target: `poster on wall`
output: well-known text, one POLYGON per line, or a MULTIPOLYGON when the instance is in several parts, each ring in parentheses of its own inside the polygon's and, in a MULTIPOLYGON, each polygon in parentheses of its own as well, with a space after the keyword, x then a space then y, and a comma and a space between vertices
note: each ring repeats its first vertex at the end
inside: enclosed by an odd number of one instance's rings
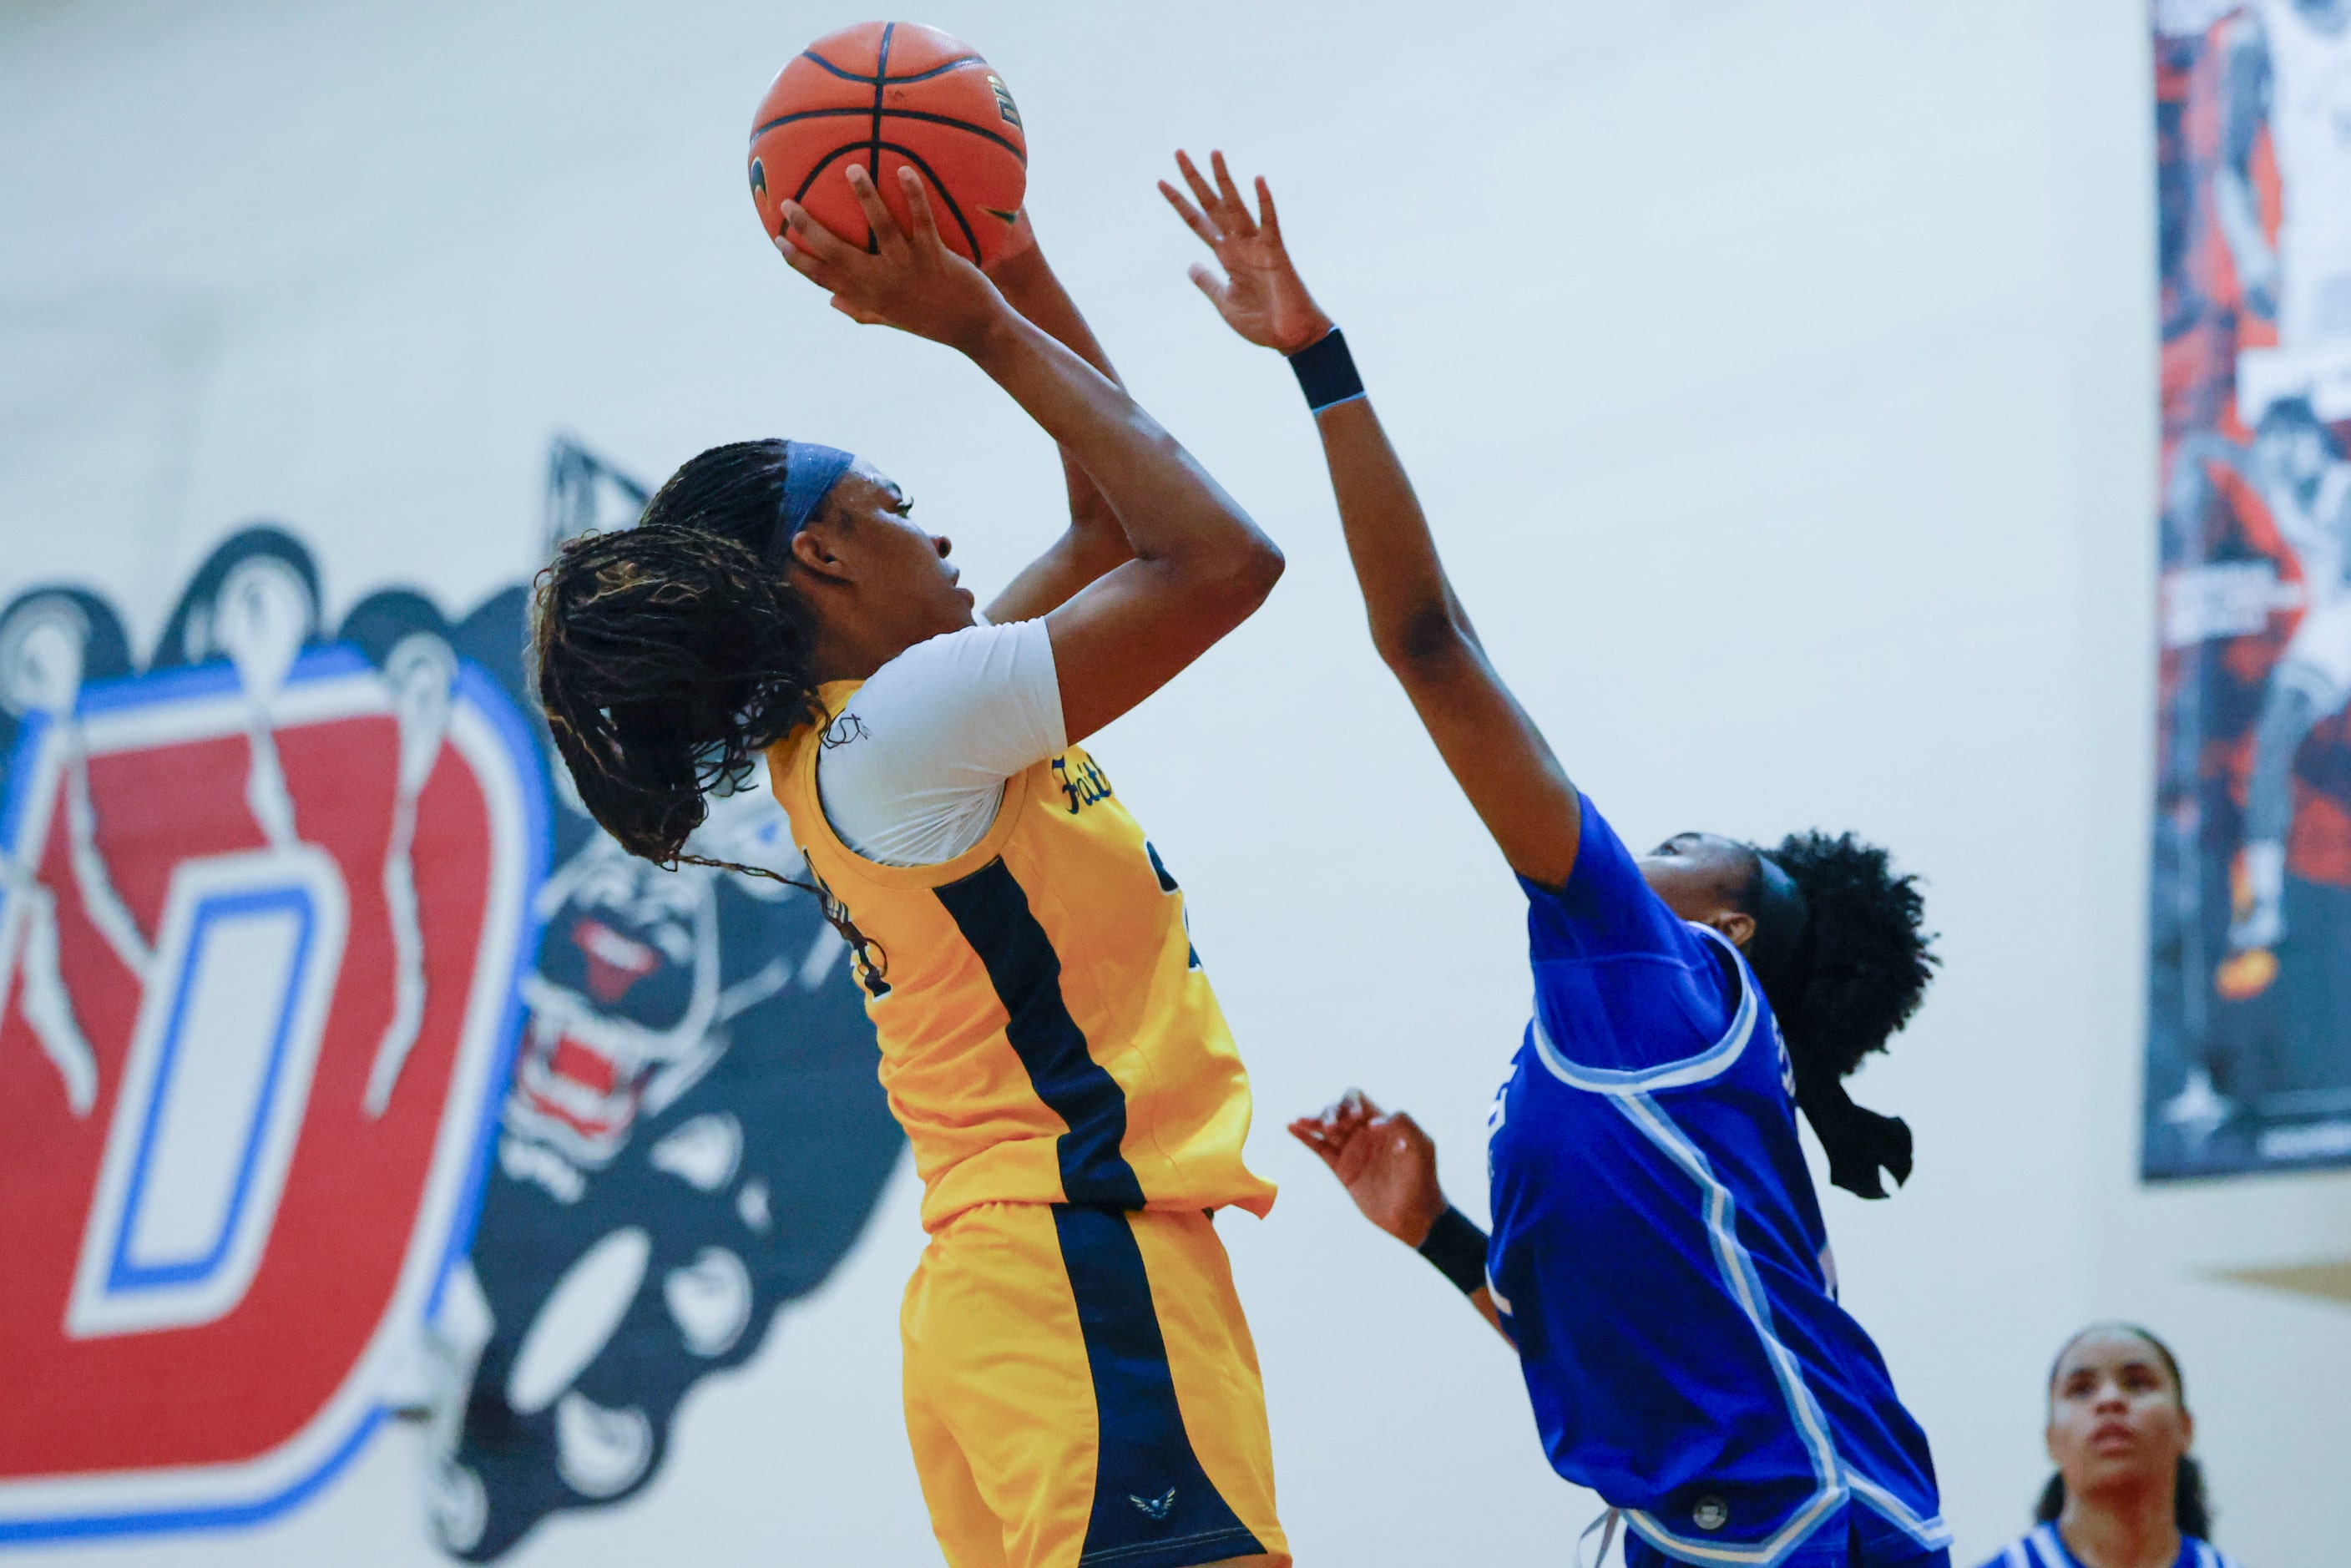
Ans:
POLYGON ((2351 1163, 2351 0, 2158 0, 2154 7, 2161 356, 2159 700, 2142 1170, 2150 1180, 2351 1163))
MULTIPOLYGON (((392 1416, 428 1432, 418 1518, 444 1559, 495 1562, 551 1512, 616 1503, 657 1478, 681 1400, 696 1383, 759 1352, 779 1308, 821 1284, 859 1238, 904 1145, 876 1079, 877 1049, 840 939, 799 887, 706 866, 664 872, 624 853, 580 809, 524 686, 525 585, 509 585, 459 618, 399 587, 365 593, 330 627, 318 560, 299 533, 266 524, 234 531, 201 563, 143 660, 106 595, 79 583, 36 584, 0 604, 0 1547, 260 1523, 310 1501, 392 1416)), ((644 489, 574 443, 559 441, 549 465, 547 542, 634 520, 644 489)), ((793 876, 799 865, 780 809, 757 787, 714 801, 695 852, 793 876)))

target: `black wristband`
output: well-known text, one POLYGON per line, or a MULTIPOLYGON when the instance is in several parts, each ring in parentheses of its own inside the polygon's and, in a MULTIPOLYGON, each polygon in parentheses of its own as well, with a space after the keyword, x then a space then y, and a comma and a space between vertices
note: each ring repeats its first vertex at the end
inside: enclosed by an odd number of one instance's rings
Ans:
POLYGON ((1328 333, 1289 357, 1311 413, 1318 413, 1332 406, 1365 395, 1364 386, 1356 370, 1342 331, 1334 327, 1328 333))
POLYGON ((1417 1250, 1467 1296, 1487 1286, 1486 1269, 1489 1237, 1457 1208, 1449 1206, 1436 1220, 1429 1233, 1417 1250))

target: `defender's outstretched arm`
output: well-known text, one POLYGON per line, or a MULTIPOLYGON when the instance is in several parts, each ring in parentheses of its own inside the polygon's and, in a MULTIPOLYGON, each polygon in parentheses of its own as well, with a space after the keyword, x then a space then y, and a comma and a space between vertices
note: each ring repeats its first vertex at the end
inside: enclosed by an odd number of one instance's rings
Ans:
MULTIPOLYGON (((1358 395, 1316 413, 1351 559, 1363 594, 1375 650, 1399 680, 1447 766, 1515 871, 1546 887, 1564 884, 1575 864, 1580 831, 1579 797, 1545 739, 1495 671, 1447 580, 1421 507, 1367 397, 1358 395)), ((1225 267, 1224 279, 1196 265, 1190 275, 1242 338, 1292 356, 1313 347, 1332 331, 1331 320, 1314 305, 1286 252, 1269 186, 1261 176, 1255 182, 1260 212, 1252 215, 1219 153, 1212 154, 1213 186, 1182 152, 1177 161, 1198 206, 1165 181, 1159 187, 1177 214, 1225 267)))
POLYGON ((1573 873, 1580 841, 1580 799, 1545 738, 1494 669, 1447 577, 1414 490, 1366 396, 1325 410, 1316 416, 1352 561, 1365 600, 1374 648, 1400 683, 1447 765, 1515 872, 1543 886, 1561 887, 1573 873))

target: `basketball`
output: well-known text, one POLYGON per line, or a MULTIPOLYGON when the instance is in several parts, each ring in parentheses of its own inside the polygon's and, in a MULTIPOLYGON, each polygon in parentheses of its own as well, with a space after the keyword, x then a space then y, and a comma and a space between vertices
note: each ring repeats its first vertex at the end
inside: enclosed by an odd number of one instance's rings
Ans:
POLYGON ((910 166, 925 180, 943 241, 968 259, 985 265, 1005 252, 1025 193, 1025 137, 1019 113, 1000 76, 967 43, 937 29, 909 22, 867 22, 820 37, 788 64, 768 89, 756 112, 749 150, 749 184, 764 229, 770 236, 781 233, 783 202, 796 200, 821 225, 842 238, 871 245, 870 228, 843 173, 862 162, 902 229, 912 218, 896 171, 910 166))

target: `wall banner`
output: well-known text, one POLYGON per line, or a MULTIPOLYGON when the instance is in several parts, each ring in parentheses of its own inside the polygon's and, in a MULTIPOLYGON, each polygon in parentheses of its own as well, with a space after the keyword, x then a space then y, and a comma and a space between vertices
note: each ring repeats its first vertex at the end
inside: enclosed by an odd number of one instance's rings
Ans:
MULTIPOLYGON (((417 1507, 429 1534, 454 1558, 496 1560, 549 1512, 628 1498, 659 1473, 678 1405, 695 1383, 758 1352, 779 1307, 822 1283, 860 1236, 904 1145, 876 1079, 877 1050, 841 943, 809 893, 705 866, 666 873, 629 856, 581 812, 524 687, 524 586, 508 586, 458 620, 398 587, 367 594, 330 628, 313 552, 295 532, 260 525, 234 533, 198 569, 143 663, 106 597, 74 583, 34 587, 0 607, 0 1546, 258 1522, 311 1500, 390 1416, 425 1424, 431 1455, 417 1507)), ((628 526, 644 490, 567 441, 549 469, 549 544, 590 526, 628 526)), ((799 862, 780 809, 758 788, 715 801, 696 852, 796 875, 799 862)))
POLYGON ((2158 122, 2161 362, 2159 743, 2150 916, 2150 1005, 2141 1164, 2149 1179, 2351 1163, 2351 0, 2157 0, 2153 12, 2158 122))

